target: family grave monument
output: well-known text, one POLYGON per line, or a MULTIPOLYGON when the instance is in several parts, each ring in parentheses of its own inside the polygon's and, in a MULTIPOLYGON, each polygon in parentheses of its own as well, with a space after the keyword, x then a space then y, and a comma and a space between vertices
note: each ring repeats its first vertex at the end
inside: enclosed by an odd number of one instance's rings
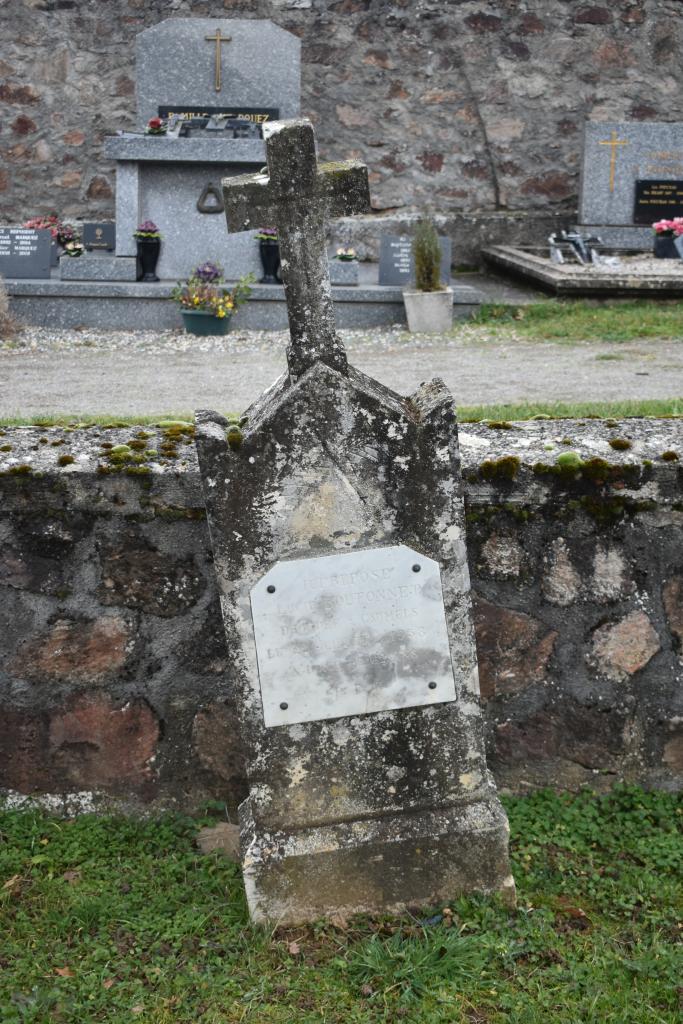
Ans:
POLYGON ((210 257, 223 265, 227 279, 235 279, 249 272, 261 276, 258 248, 253 241, 254 231, 225 236, 220 180, 263 167, 266 152, 259 126, 275 118, 297 117, 300 100, 300 40, 268 20, 188 18, 171 18, 145 30, 136 38, 136 93, 138 132, 142 133, 151 117, 177 115, 199 124, 188 133, 162 136, 122 133, 105 141, 105 156, 116 161, 116 257, 135 257, 136 245, 133 233, 141 220, 153 220, 164 236, 157 271, 159 278, 177 280, 210 257), (225 114, 244 123, 244 132, 223 132, 215 115, 225 114))
POLYGON ((364 212, 369 206, 367 168, 356 162, 317 165, 313 127, 302 119, 265 125, 268 172, 223 181, 226 217, 231 231, 251 230, 264 221, 278 226, 291 335, 285 373, 252 405, 238 428, 213 411, 197 413, 197 448, 231 663, 231 679, 247 753, 248 796, 240 809, 242 864, 252 919, 285 925, 359 911, 393 911, 440 902, 462 891, 498 892, 515 899, 508 861, 508 825, 485 761, 466 551, 457 428, 452 396, 438 379, 403 398, 351 367, 335 330, 325 240, 326 218, 364 212))
POLYGON ((683 123, 629 122, 601 122, 587 121, 584 127, 584 148, 580 191, 579 230, 583 235, 598 235, 606 245, 627 248, 651 249, 653 233, 650 225, 659 219, 683 216, 683 123))

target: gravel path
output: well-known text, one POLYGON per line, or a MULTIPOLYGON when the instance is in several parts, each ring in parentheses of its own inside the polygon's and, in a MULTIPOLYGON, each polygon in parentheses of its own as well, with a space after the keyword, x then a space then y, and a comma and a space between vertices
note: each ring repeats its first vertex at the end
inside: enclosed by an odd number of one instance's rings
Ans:
MULTIPOLYGON (((153 415, 186 412, 199 407, 213 407, 223 411, 241 411, 285 368, 285 332, 234 332, 224 338, 197 339, 180 332, 105 332, 90 330, 50 330, 29 326, 12 342, 0 343, 0 415, 79 414, 153 415)), ((628 343, 572 343, 530 342, 508 337, 499 341, 482 327, 463 325, 450 336, 409 336, 402 328, 341 331, 352 363, 400 393, 409 394, 419 382, 433 376, 442 376, 461 405, 550 400, 576 401, 671 398, 683 395, 683 342, 644 340, 628 343)))

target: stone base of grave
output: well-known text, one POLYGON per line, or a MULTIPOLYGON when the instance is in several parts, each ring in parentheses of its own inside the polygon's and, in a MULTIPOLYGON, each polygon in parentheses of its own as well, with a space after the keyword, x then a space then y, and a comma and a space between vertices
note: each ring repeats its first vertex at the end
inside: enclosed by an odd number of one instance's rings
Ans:
POLYGON ((456 897, 468 893, 499 894, 507 905, 515 905, 515 885, 510 871, 508 853, 509 825, 495 794, 475 802, 417 814, 408 814, 333 824, 287 833, 256 828, 248 799, 240 807, 242 859, 245 888, 253 921, 278 925, 296 925, 335 915, 346 916, 357 913, 399 913, 443 906, 456 897))
MULTIPOLYGON (((177 281, 161 281, 155 284, 131 281, 65 280, 53 277, 45 280, 7 279, 5 283, 10 299, 12 313, 22 322, 44 326, 67 328, 82 326, 102 329, 140 330, 183 328, 177 306, 169 300, 177 281)), ((407 323, 401 287, 381 286, 361 281, 357 286, 350 285, 334 287, 332 291, 337 325, 342 328, 367 328, 407 323)), ((258 284, 253 287, 250 301, 239 310, 233 321, 234 330, 287 330, 288 322, 283 286, 258 284)), ((464 319, 474 314, 486 298, 480 291, 468 285, 453 284, 453 307, 455 319, 464 319)), ((68 273, 76 273, 81 269, 72 267, 88 258, 84 256, 69 261, 68 273)), ((109 258, 118 264, 125 262, 123 257, 109 258)), ((103 257, 92 257, 89 262, 98 262, 103 257)))
POLYGON ((580 224, 571 227, 583 235, 599 237, 605 245, 620 249, 652 249, 653 233, 651 226, 640 226, 618 225, 610 226, 600 225, 580 224))
POLYGON ((114 281, 136 282, 136 257, 118 257, 111 255, 83 255, 78 257, 71 257, 63 256, 60 261, 60 276, 63 281, 114 281))
MULTIPOLYGON (((549 258, 548 247, 526 247, 492 246, 482 250, 486 261, 497 269, 532 282, 548 291, 558 295, 609 297, 683 297, 683 260, 650 260, 644 273, 636 273, 626 265, 620 268, 600 266, 583 266, 577 263, 554 264, 549 258)), ((637 251, 614 249, 613 254, 625 259, 638 255, 637 251)), ((649 258, 651 250, 641 253, 642 257, 649 258)), ((605 255, 612 251, 602 249, 605 255)))

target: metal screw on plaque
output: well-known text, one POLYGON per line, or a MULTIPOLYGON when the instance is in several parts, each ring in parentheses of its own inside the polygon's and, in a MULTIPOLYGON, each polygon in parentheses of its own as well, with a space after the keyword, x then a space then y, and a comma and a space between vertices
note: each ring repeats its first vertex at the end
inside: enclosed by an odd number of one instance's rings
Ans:
POLYGON ((414 564, 412 567, 412 571, 416 573, 421 571, 421 567, 419 564, 414 564))
POLYGON ((281 702, 280 705, 279 704, 281 710, 287 710, 289 705, 288 704, 287 702, 281 702))
POLYGON ((433 681, 430 681, 428 685, 429 689, 433 690, 437 688, 437 683, 433 681))
POLYGON ((272 594, 276 591, 276 587, 273 585, 268 585, 267 588, 267 592, 272 594))

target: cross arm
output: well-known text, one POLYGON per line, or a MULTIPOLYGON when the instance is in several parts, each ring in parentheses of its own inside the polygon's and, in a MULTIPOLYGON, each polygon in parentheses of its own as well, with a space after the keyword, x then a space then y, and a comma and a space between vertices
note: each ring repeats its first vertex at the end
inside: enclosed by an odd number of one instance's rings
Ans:
POLYGON ((370 199, 367 166, 357 161, 343 161, 319 164, 317 178, 318 193, 326 202, 327 212, 329 217, 339 217, 368 212, 370 208, 370 199))
POLYGON ((228 228, 229 232, 239 232, 277 223, 277 202, 273 197, 269 177, 264 174, 249 174, 222 179, 223 197, 228 228))

